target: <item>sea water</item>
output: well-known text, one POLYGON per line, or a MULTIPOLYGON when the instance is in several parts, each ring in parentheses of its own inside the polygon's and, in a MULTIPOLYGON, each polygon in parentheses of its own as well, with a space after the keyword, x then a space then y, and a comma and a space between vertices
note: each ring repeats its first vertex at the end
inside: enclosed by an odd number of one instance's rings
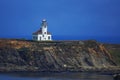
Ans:
POLYGON ((104 73, 100 73, 94 72, 95 73, 91 72, 93 73, 89 72, 69 72, 55 73, 51 72, 53 73, 49 72, 41 72, 43 73, 39 72, 21 72, 17 73, 19 72, 15 72, 13 73, 1 73, 0 76, 0 80, 113 80, 113 78, 112 74, 108 73, 110 74, 106 73, 108 74, 104 73))

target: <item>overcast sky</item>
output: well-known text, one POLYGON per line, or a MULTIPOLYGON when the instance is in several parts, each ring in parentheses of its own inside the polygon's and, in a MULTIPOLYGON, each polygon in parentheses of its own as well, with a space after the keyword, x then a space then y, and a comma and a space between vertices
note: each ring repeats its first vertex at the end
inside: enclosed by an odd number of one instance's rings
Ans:
POLYGON ((14 36, 31 36, 33 32, 34 32, 40 28, 41 20, 45 18, 47 20, 48 24, 48 29, 53 35, 70 36, 98 36, 119 37, 120 39, 120 0, 0 0, 0 35, 1 37, 14 36))

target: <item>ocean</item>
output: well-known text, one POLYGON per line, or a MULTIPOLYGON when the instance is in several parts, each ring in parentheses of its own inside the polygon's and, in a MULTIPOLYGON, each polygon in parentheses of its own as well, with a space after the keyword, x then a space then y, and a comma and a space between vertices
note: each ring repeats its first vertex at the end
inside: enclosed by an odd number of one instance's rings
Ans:
POLYGON ((12 73, 0 73, 0 80, 113 80, 113 75, 110 73, 104 73, 90 72, 69 72, 55 73, 51 72, 53 73, 49 72, 21 72, 17 73, 19 72, 16 72, 12 73))

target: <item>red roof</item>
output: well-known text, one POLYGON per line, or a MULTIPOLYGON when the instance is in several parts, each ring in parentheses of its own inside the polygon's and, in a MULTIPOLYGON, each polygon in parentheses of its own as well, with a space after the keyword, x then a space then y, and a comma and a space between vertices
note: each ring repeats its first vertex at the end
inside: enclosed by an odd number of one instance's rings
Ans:
MULTIPOLYGON (((42 34, 42 30, 41 29, 37 31, 32 34, 35 35, 42 34)), ((47 32, 47 34, 50 34, 50 32, 47 32)))

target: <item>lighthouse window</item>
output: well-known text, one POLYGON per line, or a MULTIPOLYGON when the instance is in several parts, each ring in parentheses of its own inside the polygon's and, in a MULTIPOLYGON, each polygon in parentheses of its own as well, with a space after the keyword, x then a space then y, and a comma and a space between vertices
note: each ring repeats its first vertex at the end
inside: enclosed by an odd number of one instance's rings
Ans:
POLYGON ((46 32, 43 33, 46 34, 46 32))
POLYGON ((33 36, 33 39, 37 40, 37 37, 33 36))
POLYGON ((36 39, 37 41, 37 36, 36 39))
POLYGON ((49 41, 50 40, 50 36, 48 36, 49 41))
POLYGON ((41 41, 41 36, 40 39, 41 41))

